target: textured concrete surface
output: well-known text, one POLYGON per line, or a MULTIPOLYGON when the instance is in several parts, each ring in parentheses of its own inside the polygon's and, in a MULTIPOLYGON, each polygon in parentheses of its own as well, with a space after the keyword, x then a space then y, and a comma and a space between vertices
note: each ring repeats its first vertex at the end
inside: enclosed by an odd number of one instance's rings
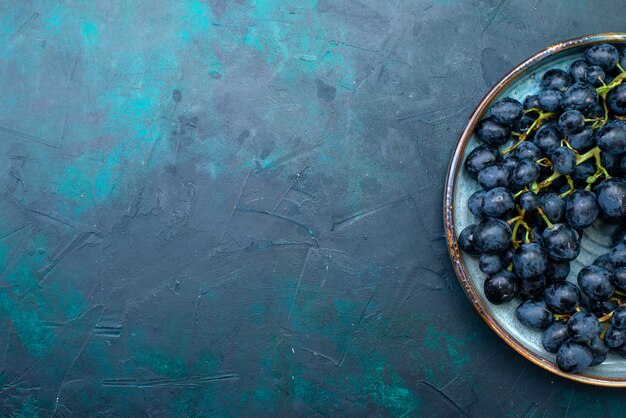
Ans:
POLYGON ((518 356, 484 325, 459 287, 449 262, 442 233, 441 196, 447 163, 463 125, 477 101, 506 70, 552 42, 584 34, 625 29, 622 2, 567 1, 280 0, 0 1, 0 7, 0 410, 4 416, 504 416, 619 415, 626 405, 621 391, 587 387, 552 376, 518 356))

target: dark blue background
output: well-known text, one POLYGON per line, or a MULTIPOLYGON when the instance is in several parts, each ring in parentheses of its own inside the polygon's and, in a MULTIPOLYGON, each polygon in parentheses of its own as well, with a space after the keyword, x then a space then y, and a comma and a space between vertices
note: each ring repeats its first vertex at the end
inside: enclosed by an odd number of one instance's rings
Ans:
POLYGON ((442 224, 442 191, 449 158, 467 118, 482 96, 510 68, 551 43, 585 34, 623 30, 626 15, 619 1, 300 0, 4 1, 0 7, 0 408, 5 416, 574 416, 618 416, 626 405, 621 391, 588 387, 558 378, 524 360, 487 328, 460 289, 448 259, 442 224))

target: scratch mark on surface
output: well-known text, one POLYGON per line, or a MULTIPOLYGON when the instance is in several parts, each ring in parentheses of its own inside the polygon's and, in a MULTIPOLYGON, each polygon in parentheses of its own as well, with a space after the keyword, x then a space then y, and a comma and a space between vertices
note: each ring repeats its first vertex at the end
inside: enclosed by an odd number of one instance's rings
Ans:
POLYGON ((22 140, 36 143, 52 148, 59 148, 59 146, 47 142, 17 130, 12 129, 7 127, 0 126, 0 132, 13 136, 22 140))
POLYGON ((235 212, 237 211, 244 193, 252 173, 252 169, 250 169, 247 175, 242 188, 239 194, 237 201, 234 206, 228 221, 224 229, 220 239, 220 243, 222 243, 224 239, 225 235, 229 228, 231 224, 234 217, 235 212))
POLYGON ((358 221, 366 217, 376 213, 386 208, 394 205, 399 203, 407 201, 413 198, 411 195, 408 195, 403 197, 384 204, 378 207, 363 212, 359 212, 355 214, 341 220, 335 222, 334 221, 330 231, 337 231, 349 226, 358 221))
POLYGON ((21 227, 20 227, 13 231, 8 233, 1 237, 0 236, 0 241, 2 241, 10 237, 26 228, 32 224, 30 222, 25 225, 21 227))
POLYGON ((19 27, 14 33, 12 38, 13 38, 22 31, 24 27, 30 23, 32 21, 38 17, 39 17, 39 13, 37 12, 35 12, 21 25, 19 27))
POLYGON ((481 36, 483 36, 488 27, 489 27, 494 20, 505 0, 500 0, 499 4, 496 7, 493 13, 489 19, 486 25, 483 29, 481 33, 481 36))
POLYGON ((572 401, 574 389, 572 388, 569 399, 568 405, 566 410, 565 417, 566 418, 568 417, 572 401))
POLYGON ((205 375, 201 375, 178 379, 160 378, 148 379, 126 378, 106 378, 101 380, 101 386, 106 387, 123 388, 142 389, 164 387, 196 387, 202 384, 220 381, 238 380, 240 376, 236 373, 228 372, 230 373, 221 373, 205 375))
POLYGON ((451 398, 442 391, 443 390, 438 389, 433 385, 427 381, 423 380, 419 380, 418 383, 422 384, 428 387, 434 391, 442 397, 451 406, 459 412, 462 416, 469 417, 469 415, 451 398))
POLYGON ((315 356, 326 360, 337 366, 339 365, 339 361, 338 361, 333 358, 329 356, 311 349, 304 347, 298 347, 301 349, 314 355, 315 356))
MULTIPOLYGON (((81 348, 75 357, 67 370, 64 376, 56 396, 55 401, 54 414, 57 410, 59 405, 61 395, 63 390, 67 383, 67 379, 73 368, 78 360, 85 350, 94 332, 92 328, 84 342, 81 348)), ((96 324, 101 320, 105 312, 105 308, 103 306, 99 317, 96 324)))
POLYGON ((334 43, 338 45, 342 45, 347 47, 374 54, 379 57, 391 62, 399 63, 412 69, 415 69, 412 65, 404 61, 400 60, 396 58, 391 58, 381 53, 380 51, 369 49, 355 45, 344 42, 343 41, 331 40, 331 44, 334 43))
POLYGON ((306 230, 308 234, 314 237, 315 235, 311 228, 306 225, 302 223, 292 219, 276 213, 260 210, 255 209, 242 206, 240 206, 236 209, 243 212, 248 212, 261 214, 277 218, 288 222, 298 226, 306 230))
POLYGON ((285 199, 288 194, 299 181, 303 175, 304 173, 311 166, 308 166, 296 174, 296 178, 295 179, 290 186, 283 194, 279 200, 271 211, 273 214, 276 210, 285 199))
POLYGON ((291 315, 299 290, 304 273, 306 267, 308 262, 308 260, 313 249, 309 247, 309 249, 306 256, 301 270, 296 288, 294 294, 290 307, 287 319, 289 319, 291 315))
POLYGON ((0 371, 0 376, 3 375, 6 369, 6 364, 7 362, 10 345, 10 339, 12 334, 14 323, 12 319, 9 326, 9 328, 6 339, 6 345, 5 349, 3 353, 3 365, 1 370, 0 371))
POLYGON ((425 169, 427 175, 430 181, 432 181, 432 179, 421 145, 419 139, 415 130, 411 122, 409 120, 408 124, 414 140, 418 149, 421 159, 425 169))

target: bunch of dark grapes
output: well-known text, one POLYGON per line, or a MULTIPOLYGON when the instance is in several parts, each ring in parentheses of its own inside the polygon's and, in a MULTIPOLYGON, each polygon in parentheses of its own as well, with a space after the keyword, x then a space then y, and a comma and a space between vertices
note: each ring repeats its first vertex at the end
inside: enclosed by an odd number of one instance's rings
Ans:
POLYGON ((491 104, 487 117, 478 122, 474 132, 481 143, 466 158, 464 168, 482 187, 469 198, 468 207, 478 220, 459 234, 459 244, 466 253, 479 258, 479 268, 485 273, 484 294, 492 304, 502 304, 517 300, 516 318, 525 326, 543 331, 542 344, 546 351, 556 354, 557 365, 564 372, 574 373, 604 362, 610 350, 626 358, 626 179, 626 126, 626 52, 608 44, 599 44, 586 49, 584 59, 573 62, 567 71, 555 68, 547 70, 541 78, 541 91, 525 97, 523 103, 508 97, 491 104), (599 219, 609 224, 619 224, 612 249, 581 270, 574 281, 568 281, 570 263, 580 255, 582 234, 599 219))

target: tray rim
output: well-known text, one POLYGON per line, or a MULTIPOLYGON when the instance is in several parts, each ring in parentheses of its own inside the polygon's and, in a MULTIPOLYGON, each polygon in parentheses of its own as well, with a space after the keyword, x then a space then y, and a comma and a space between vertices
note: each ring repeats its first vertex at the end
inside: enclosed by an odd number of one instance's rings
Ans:
POLYGON ((469 142, 476 124, 481 118, 492 101, 513 81, 533 66, 549 57, 572 48, 600 43, 626 43, 626 32, 612 32, 588 35, 556 43, 532 55, 511 70, 496 83, 481 100, 470 117, 464 129, 456 146, 447 171, 443 204, 444 226, 448 250, 456 275, 467 296, 478 313, 493 331, 518 353, 531 362, 559 376, 575 381, 596 386, 611 387, 626 387, 626 376, 622 378, 613 378, 603 377, 587 374, 570 374, 562 372, 554 363, 532 352, 522 343, 509 334, 486 308, 470 278, 458 245, 454 221, 454 197, 458 174, 461 169, 463 153, 469 142))

